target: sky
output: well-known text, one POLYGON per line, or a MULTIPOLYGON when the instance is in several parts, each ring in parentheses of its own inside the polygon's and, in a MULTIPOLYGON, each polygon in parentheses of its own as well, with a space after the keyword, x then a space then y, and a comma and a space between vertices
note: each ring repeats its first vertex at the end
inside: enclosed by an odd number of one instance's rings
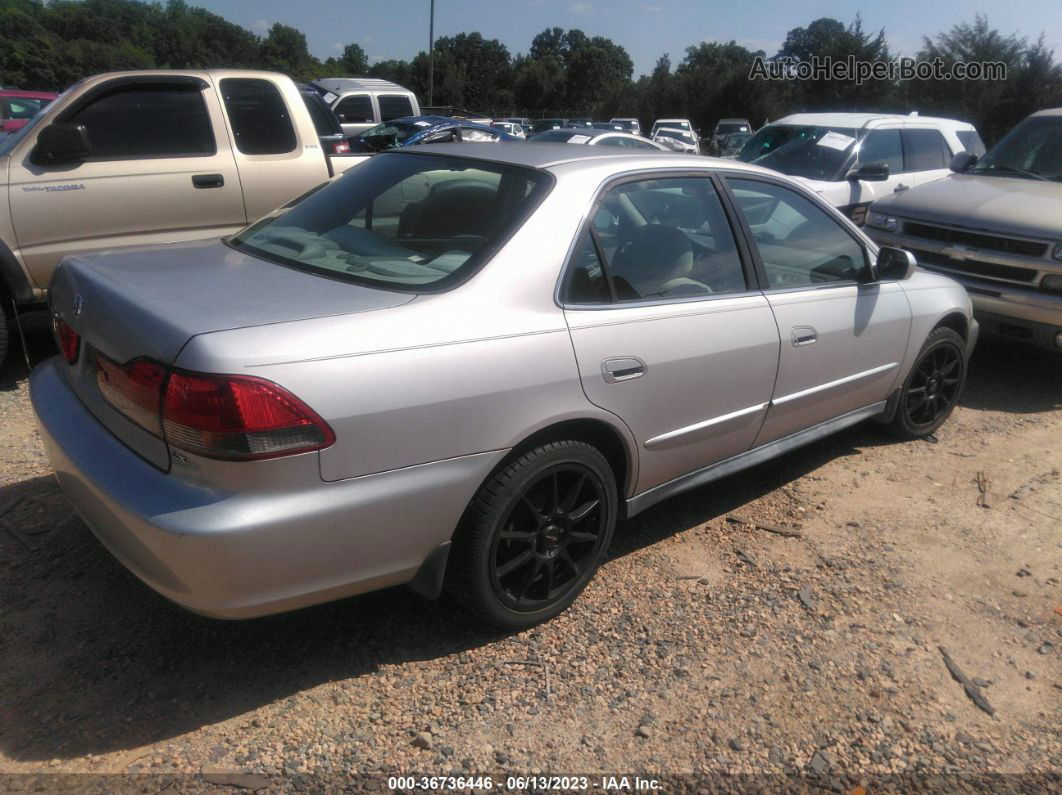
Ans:
MULTIPOLYGON (((825 0, 533 0, 435 0, 435 36, 477 31, 487 38, 497 38, 514 54, 527 51, 534 35, 548 27, 579 28, 589 35, 604 35, 624 47, 633 59, 635 76, 650 72, 660 54, 669 53, 673 64, 680 62, 686 47, 704 41, 736 41, 750 49, 776 53, 788 31, 826 15, 848 23, 861 10, 865 31, 884 29, 892 51, 911 56, 920 48, 923 35, 932 35, 983 13, 998 30, 1034 39, 1043 32, 1057 59, 1062 60, 1062 4, 1057 0, 952 0, 943 3, 924 0, 888 0, 876 3, 825 0)), ((428 47, 429 0, 188 0, 262 35, 274 21, 291 25, 305 32, 311 53, 322 59, 339 54, 348 42, 358 42, 373 61, 388 59, 409 59, 428 47)))

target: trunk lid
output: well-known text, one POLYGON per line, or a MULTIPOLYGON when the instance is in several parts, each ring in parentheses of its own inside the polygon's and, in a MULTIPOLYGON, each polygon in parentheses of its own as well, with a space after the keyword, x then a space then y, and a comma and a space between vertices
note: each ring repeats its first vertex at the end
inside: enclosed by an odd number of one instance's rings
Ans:
POLYGON ((104 399, 97 380, 97 355, 121 365, 143 357, 170 366, 191 337, 205 333, 391 308, 411 301, 412 295, 369 288, 302 272, 241 253, 216 240, 134 249, 64 259, 55 273, 50 290, 51 309, 81 336, 81 350, 76 364, 67 368, 71 386, 96 418, 135 452, 162 469, 169 468, 169 453, 165 442, 132 421, 104 399))

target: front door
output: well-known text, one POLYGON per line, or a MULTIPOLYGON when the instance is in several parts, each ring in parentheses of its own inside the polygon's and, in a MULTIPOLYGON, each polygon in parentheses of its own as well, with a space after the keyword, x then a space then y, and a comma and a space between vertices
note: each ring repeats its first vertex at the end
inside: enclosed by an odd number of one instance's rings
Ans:
POLYGON ((760 291, 752 288, 714 182, 708 177, 658 177, 621 182, 605 192, 580 238, 567 271, 563 299, 584 390, 590 401, 622 418, 640 444, 637 493, 748 449, 763 422, 776 374, 779 344, 777 328, 768 302, 760 291))
POLYGON ((766 296, 777 322, 781 337, 778 377, 767 418, 754 444, 758 446, 886 399, 895 385, 907 347, 912 315, 905 293, 897 282, 871 281, 867 247, 825 207, 795 189, 767 178, 731 177, 727 180, 754 242, 766 296))
POLYGON ((89 252, 115 247, 220 236, 236 231, 247 223, 242 193, 233 154, 225 137, 216 141, 214 131, 225 129, 216 95, 203 80, 193 77, 164 79, 146 77, 142 79, 119 78, 98 88, 59 116, 57 120, 86 126, 93 149, 84 161, 52 164, 35 162, 31 151, 37 136, 24 142, 10 166, 9 197, 17 241, 25 262, 43 288, 59 259, 66 254, 89 252))

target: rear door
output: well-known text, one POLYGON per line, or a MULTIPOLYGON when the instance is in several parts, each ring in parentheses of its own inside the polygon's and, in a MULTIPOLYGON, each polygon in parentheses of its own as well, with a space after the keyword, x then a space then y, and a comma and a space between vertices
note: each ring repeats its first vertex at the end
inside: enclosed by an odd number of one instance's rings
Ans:
POLYGON ((562 298, 585 393, 591 402, 619 416, 627 424, 639 443, 638 493, 748 449, 759 430, 769 402, 777 368, 779 338, 769 304, 761 292, 750 286, 748 269, 713 180, 702 173, 696 176, 646 175, 618 183, 604 191, 573 251, 562 289, 562 298))
POLYGON ((777 380, 766 420, 754 444, 758 446, 886 399, 895 385, 907 347, 912 313, 905 294, 897 282, 871 281, 867 245, 820 203, 789 185, 758 175, 734 175, 726 178, 754 246, 761 282, 779 328, 781 343, 777 380))
POLYGON ((81 162, 52 164, 34 162, 29 146, 21 150, 23 156, 11 164, 9 194, 17 240, 25 261, 44 286, 54 266, 63 255, 122 246, 220 236, 234 232, 246 224, 241 186, 217 97, 204 79, 193 76, 142 76, 117 78, 90 89, 55 120, 85 125, 93 146, 90 156, 81 162))

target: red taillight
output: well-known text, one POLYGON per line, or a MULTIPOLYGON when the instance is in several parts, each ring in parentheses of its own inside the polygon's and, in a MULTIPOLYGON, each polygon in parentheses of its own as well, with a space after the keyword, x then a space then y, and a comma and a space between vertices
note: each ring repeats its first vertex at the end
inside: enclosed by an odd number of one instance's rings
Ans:
POLYGON ((53 327, 56 337, 57 342, 66 362, 70 365, 76 364, 79 356, 80 340, 80 335, 62 319, 57 316, 53 316, 53 327))
POLYGON ((334 146, 334 154, 345 154, 350 153, 350 146, 348 142, 345 141, 341 142, 337 142, 334 146))
POLYGON ((166 375, 166 370, 161 364, 145 359, 135 360, 123 366, 97 353, 96 358, 97 385, 104 398, 116 409, 146 430, 157 436, 161 436, 160 411, 162 388, 166 375))
POLYGON ((245 460, 267 458, 322 449, 335 441, 334 432, 315 412, 290 393, 272 382, 254 377, 200 374, 174 371, 168 380, 163 405, 163 422, 166 440, 170 445, 209 457, 245 460))

